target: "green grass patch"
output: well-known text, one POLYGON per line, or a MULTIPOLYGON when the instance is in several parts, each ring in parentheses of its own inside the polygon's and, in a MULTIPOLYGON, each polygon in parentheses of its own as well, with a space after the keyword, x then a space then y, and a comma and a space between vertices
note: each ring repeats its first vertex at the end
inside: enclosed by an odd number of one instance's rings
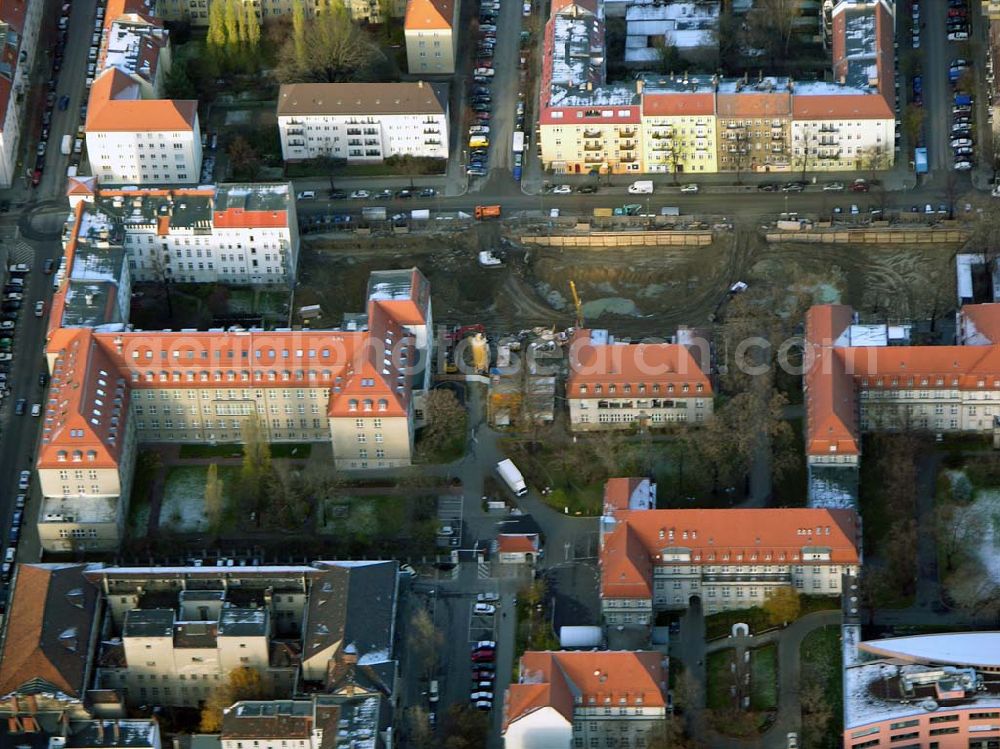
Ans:
POLYGON ((751 675, 750 704, 751 710, 758 711, 770 711, 776 709, 778 700, 777 646, 773 643, 750 651, 750 671, 751 675))
MULTIPOLYGON (((169 467, 165 480, 159 519, 160 526, 179 532, 204 532, 210 529, 204 502, 208 465, 186 465, 169 467)), ((218 469, 218 475, 223 484, 223 495, 225 506, 223 517, 223 526, 227 525, 234 513, 234 492, 239 480, 240 467, 220 465, 218 469)))
POLYGON ((745 623, 749 625, 751 634, 756 634, 764 630, 772 628, 769 622, 767 613, 761 607, 752 607, 744 609, 725 611, 705 616, 706 640, 711 640, 729 636, 733 626, 738 623, 745 623))
POLYGON ((394 553, 400 556, 429 553, 434 553, 437 527, 436 514, 436 496, 380 495, 355 495, 345 494, 320 499, 318 509, 318 532, 335 538, 345 555, 394 553))
POLYGON ((733 700, 731 693, 733 678, 731 667, 735 657, 735 651, 731 649, 725 649, 708 654, 706 658, 706 706, 712 710, 724 710, 732 706, 733 700))
POLYGON ((804 638, 800 648, 800 677, 802 705, 803 745, 823 749, 839 749, 842 730, 842 654, 839 625, 832 625, 812 631, 804 638))
POLYGON ((310 458, 312 447, 312 443, 272 443, 270 446, 272 458, 279 459, 287 459, 304 460, 310 458))

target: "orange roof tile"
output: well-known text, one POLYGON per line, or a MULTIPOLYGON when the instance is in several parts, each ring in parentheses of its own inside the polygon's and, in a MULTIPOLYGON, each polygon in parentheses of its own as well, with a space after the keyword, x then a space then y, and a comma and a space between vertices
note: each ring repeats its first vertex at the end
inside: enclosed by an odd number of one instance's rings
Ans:
POLYGON ((551 707, 572 723, 575 700, 584 708, 608 705, 653 708, 663 708, 666 704, 667 675, 664 668, 665 658, 660 653, 645 651, 527 651, 521 658, 519 683, 510 685, 505 699, 503 729, 504 733, 512 723, 543 707, 551 707))
POLYGON ((976 331, 994 343, 1000 344, 1000 303, 993 303, 989 304, 972 304, 963 306, 960 311, 960 317, 972 325, 976 331))
POLYGON ((652 587, 652 564, 665 548, 684 548, 691 551, 693 564, 713 564, 726 561, 750 561, 755 554, 763 562, 769 554, 775 563, 782 561, 802 563, 801 554, 803 547, 830 548, 830 564, 856 564, 859 560, 857 545, 860 526, 854 510, 799 508, 784 509, 732 509, 654 510, 618 514, 618 527, 605 537, 600 558, 602 576, 601 593, 604 598, 650 598, 652 587))
POLYGON ((701 93, 645 93, 642 98, 642 113, 644 117, 683 116, 714 115, 715 111, 715 96, 713 91, 701 93))
POLYGON ((196 123, 198 102, 194 100, 144 99, 139 98, 137 84, 116 68, 110 68, 102 73, 92 85, 86 122, 86 131, 122 132, 133 131, 191 131, 196 123))
POLYGON ((285 210, 272 211, 248 210, 241 208, 234 207, 221 211, 213 211, 213 227, 218 228, 282 228, 288 226, 288 214, 285 210))
POLYGON ((893 119, 894 115, 892 107, 880 93, 859 93, 855 95, 843 94, 820 95, 796 94, 792 100, 792 117, 797 120, 822 120, 831 119, 838 120, 856 117, 873 119, 874 118, 893 119))
POLYGON ((591 344, 591 331, 582 328, 576 332, 569 350, 569 373, 567 379, 567 397, 595 397, 592 388, 580 389, 597 384, 628 385, 635 394, 640 393, 641 384, 647 393, 653 395, 653 385, 664 386, 659 392, 664 395, 671 391, 676 397, 712 397, 712 386, 710 380, 702 371, 688 349, 684 345, 663 343, 611 344, 591 344))
POLYGON ((405 31, 436 30, 448 30, 452 28, 452 22, 455 6, 454 0, 408 0, 405 13, 404 26, 405 31))
POLYGON ((745 117, 760 117, 775 118, 790 117, 792 109, 791 93, 786 90, 768 93, 758 92, 749 89, 736 93, 718 93, 717 98, 717 113, 720 118, 745 117))
POLYGON ((860 438, 855 416, 854 391, 853 382, 833 348, 833 344, 852 322, 852 308, 841 305, 822 305, 811 307, 806 316, 807 364, 805 377, 806 403, 806 452, 815 455, 835 453, 839 454, 856 455, 860 453, 860 438))
POLYGON ((498 544, 498 551, 501 553, 533 553, 538 551, 539 547, 538 538, 538 534, 499 534, 497 538, 498 544))
POLYGON ((412 337, 391 312, 400 311, 408 324, 418 324, 413 298, 424 303, 429 287, 419 270, 409 269, 410 299, 368 302, 368 330, 351 331, 321 330, 226 332, 201 331, 185 332, 126 331, 98 333, 86 328, 50 330, 46 351, 53 364, 52 383, 46 408, 38 467, 64 466, 78 449, 83 464, 95 467, 115 467, 128 413, 128 399, 131 389, 317 387, 331 390, 328 414, 335 417, 364 416, 366 401, 371 400, 371 416, 409 416, 413 365, 417 363, 412 337))

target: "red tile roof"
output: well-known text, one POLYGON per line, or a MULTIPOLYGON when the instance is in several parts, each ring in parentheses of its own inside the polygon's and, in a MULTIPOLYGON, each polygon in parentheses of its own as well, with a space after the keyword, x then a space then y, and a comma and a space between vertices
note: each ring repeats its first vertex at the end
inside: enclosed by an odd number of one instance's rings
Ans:
POLYGON ((773 563, 810 563, 800 557, 804 546, 830 548, 830 560, 824 564, 857 564, 860 526, 854 510, 792 508, 788 509, 733 509, 653 510, 617 514, 618 526, 604 538, 600 558, 602 579, 601 596, 607 598, 650 598, 652 594, 652 565, 665 548, 683 548, 691 551, 693 564, 717 564, 721 562, 751 561, 755 555, 762 564, 769 554, 773 563))
POLYGON ((450 30, 452 26, 452 21, 455 5, 454 0, 408 0, 406 7, 404 22, 404 30, 409 31, 434 30, 450 30))
MULTIPOLYGON (((977 389, 989 382, 991 387, 1000 387, 1000 345, 918 346, 834 346, 836 341, 851 323, 853 313, 849 307, 837 305, 820 305, 809 309, 806 319, 806 334, 809 356, 805 376, 805 399, 807 422, 806 449, 807 455, 860 454, 860 433, 856 418, 856 390, 859 385, 867 389, 890 388, 940 388, 977 389)), ((982 326, 988 338, 1000 334, 1000 305, 974 305, 977 309, 963 308, 963 316, 968 309, 972 319, 982 326)))
POLYGON ((56 329, 50 335, 46 353, 55 360, 38 461, 38 468, 62 467, 79 449, 84 466, 115 467, 128 414, 128 394, 134 389, 317 387, 330 389, 329 417, 408 416, 411 380, 408 370, 416 357, 404 324, 417 324, 415 301, 426 302, 427 281, 417 269, 412 270, 411 299, 397 298, 390 302, 369 301, 367 331, 328 331, 317 330, 228 332, 197 331, 189 332, 130 331, 98 334, 89 329, 56 329), (403 324, 391 315, 395 310, 404 316, 403 324))
POLYGON ((110 68, 101 73, 92 84, 86 123, 87 132, 172 131, 190 131, 196 126, 198 101, 194 100, 145 99, 139 98, 138 84, 116 68, 110 68))
POLYGON ((972 304, 963 306, 960 311, 961 320, 971 323, 977 332, 993 343, 1000 344, 1000 303, 993 303, 989 304, 972 304))
POLYGON ((288 214, 285 210, 273 211, 249 210, 234 207, 226 210, 213 212, 213 224, 215 228, 282 228, 288 226, 288 214))
POLYGON ((715 95, 713 91, 694 93, 645 93, 642 98, 642 116, 647 117, 684 116, 715 115, 715 95))
POLYGON ((539 540, 537 534, 499 534, 497 538, 498 544, 498 551, 501 553, 533 553, 538 551, 539 547, 539 540))
POLYGON ((667 674, 664 668, 665 658, 660 653, 643 651, 564 651, 527 651, 520 660, 520 683, 510 685, 505 700, 503 726, 504 733, 513 722, 545 707, 552 707, 569 722, 573 721, 574 702, 585 708, 609 705, 652 708, 665 708, 665 695, 667 687, 667 674))
POLYGON ((827 95, 797 94, 792 98, 792 115, 795 120, 841 120, 855 117, 869 119, 893 119, 894 115, 892 107, 880 93, 858 93, 856 94, 835 94, 827 95))
POLYGON ((640 385, 644 386, 645 395, 649 397, 672 395, 676 397, 712 397, 712 386, 710 380, 701 370, 688 348, 679 344, 657 343, 626 343, 596 344, 591 342, 591 331, 581 328, 575 334, 569 350, 569 371, 567 379, 567 397, 595 397, 593 385, 616 384, 616 397, 624 394, 624 386, 628 384, 632 395, 640 396, 640 385), (654 392, 654 385, 658 386, 659 393, 654 392))

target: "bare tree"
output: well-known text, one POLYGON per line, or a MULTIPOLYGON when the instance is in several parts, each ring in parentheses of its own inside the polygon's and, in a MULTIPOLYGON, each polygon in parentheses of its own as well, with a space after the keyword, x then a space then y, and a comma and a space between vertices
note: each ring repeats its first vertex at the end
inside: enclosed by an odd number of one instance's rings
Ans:
POLYGON ((418 656, 423 674, 426 678, 431 678, 435 673, 439 660, 439 655, 444 643, 444 635, 436 626, 428 611, 423 608, 415 610, 410 622, 409 637, 411 652, 418 656))

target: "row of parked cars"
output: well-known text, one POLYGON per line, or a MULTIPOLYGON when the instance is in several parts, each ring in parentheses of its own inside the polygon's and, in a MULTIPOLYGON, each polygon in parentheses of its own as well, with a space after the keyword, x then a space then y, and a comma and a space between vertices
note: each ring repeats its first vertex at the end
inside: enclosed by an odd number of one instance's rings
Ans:
MULTIPOLYGON (((952 115, 952 124, 950 136, 950 145, 953 150, 954 169, 958 171, 967 171, 971 169, 974 161, 975 151, 973 95, 955 91, 953 96, 952 115)), ((959 58, 952 61, 949 70, 949 79, 956 88, 969 68, 969 64, 967 60, 959 58)))
MULTIPOLYGON (((470 692, 470 703, 479 710, 488 711, 492 709, 494 700, 495 664, 495 658, 497 643, 493 640, 482 640, 473 644, 471 653, 472 671, 472 684, 470 692)), ((477 600, 473 607, 474 614, 481 616, 494 616, 500 600, 500 594, 493 592, 485 592, 477 594, 477 600)))
POLYGON ((473 82, 469 90, 468 101, 472 114, 473 121, 469 128, 468 157, 466 168, 467 174, 471 176, 485 176, 488 171, 490 140, 489 136, 493 102, 492 97, 491 85, 494 74, 493 60, 496 46, 497 22, 501 3, 497 0, 484 0, 480 7, 479 26, 473 82))
MULTIPOLYGON (((969 10, 967 0, 949 0, 949 4, 947 22, 947 37, 949 41, 964 41, 969 39, 969 10)), ((915 3, 914 7, 918 7, 915 3)))

